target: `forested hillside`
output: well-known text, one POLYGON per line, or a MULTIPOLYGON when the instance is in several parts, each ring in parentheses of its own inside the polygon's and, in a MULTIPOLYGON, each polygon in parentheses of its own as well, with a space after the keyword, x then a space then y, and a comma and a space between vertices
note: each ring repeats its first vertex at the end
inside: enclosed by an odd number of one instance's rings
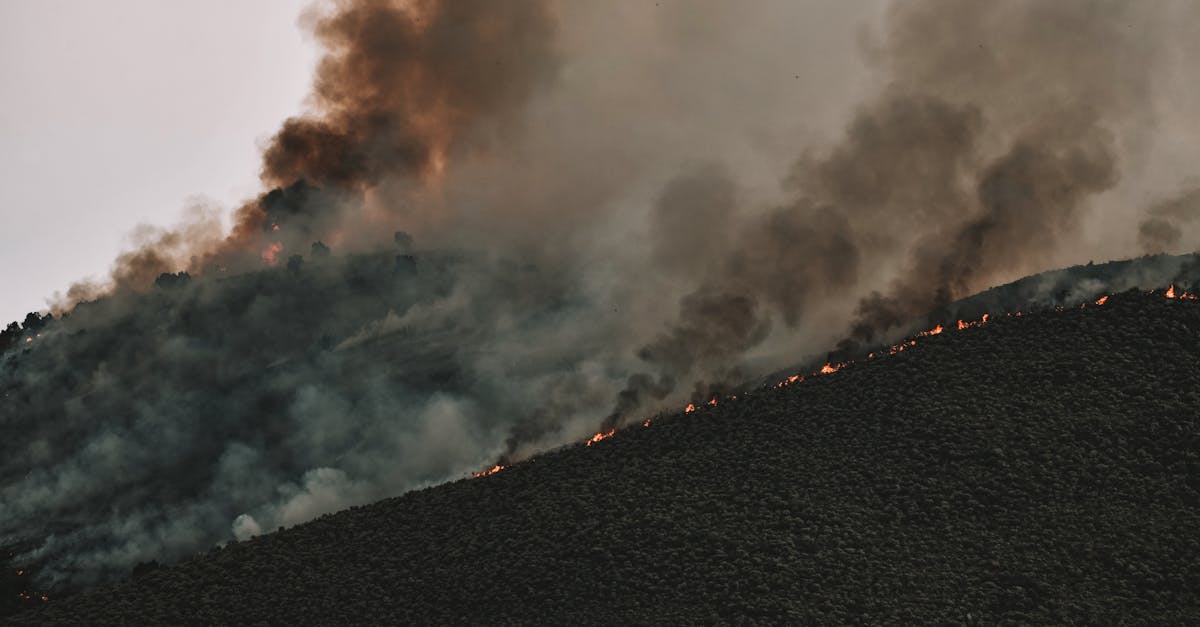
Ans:
POLYGON ((217 622, 375 623, 688 622, 751 618, 776 622, 1121 622, 1186 622, 1200 613, 1200 346, 1200 303, 1159 293, 1114 294, 1101 305, 993 317, 988 323, 926 337, 895 355, 866 360, 786 386, 767 388, 625 429, 590 446, 566 447, 488 476, 425 489, 232 545, 174 566, 145 570, 132 579, 20 614, 22 623, 217 622))

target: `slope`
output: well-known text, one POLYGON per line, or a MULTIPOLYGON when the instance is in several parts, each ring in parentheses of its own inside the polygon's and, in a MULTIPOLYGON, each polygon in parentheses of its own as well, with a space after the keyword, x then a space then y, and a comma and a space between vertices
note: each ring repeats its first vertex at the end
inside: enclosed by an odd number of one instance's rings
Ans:
POLYGON ((1019 621, 1184 621, 1200 613, 1200 428, 1200 335, 1200 302, 1165 298, 1160 294, 1115 294, 1104 305, 996 319, 983 326, 928 337, 897 355, 848 365, 840 371, 631 427, 591 446, 566 447, 486 477, 425 489, 239 543, 14 617, 20 622, 374 622, 378 623, 687 622, 750 618, 773 621, 972 622, 1019 621))

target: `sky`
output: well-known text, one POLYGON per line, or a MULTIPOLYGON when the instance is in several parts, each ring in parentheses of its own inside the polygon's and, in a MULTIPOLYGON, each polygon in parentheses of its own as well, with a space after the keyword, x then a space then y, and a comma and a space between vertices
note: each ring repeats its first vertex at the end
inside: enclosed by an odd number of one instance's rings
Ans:
POLYGON ((104 278, 118 251, 129 248, 137 224, 173 225, 188 207, 200 202, 227 210, 258 192, 259 146, 286 117, 302 111, 317 53, 316 45, 297 21, 311 0, 240 1, 236 0, 123 0, 117 3, 80 0, 0 0, 0 326, 23 318, 28 311, 47 310, 47 298, 85 277, 104 278))

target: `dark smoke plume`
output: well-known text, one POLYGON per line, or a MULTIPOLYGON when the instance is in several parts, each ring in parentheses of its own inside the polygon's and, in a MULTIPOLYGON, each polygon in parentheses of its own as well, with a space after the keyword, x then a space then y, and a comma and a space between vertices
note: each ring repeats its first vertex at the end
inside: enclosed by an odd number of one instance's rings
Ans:
POLYGON ((1192 189, 1168 200, 1158 203, 1149 209, 1147 217, 1142 220, 1138 228, 1138 241, 1144 253, 1158 253, 1177 249, 1183 237, 1185 228, 1195 223, 1200 217, 1200 189, 1192 189))
POLYGON ((385 0, 342 2, 335 13, 318 19, 313 30, 327 52, 318 67, 313 98, 317 115, 289 119, 265 149, 263 179, 271 185, 287 185, 299 180, 348 189, 376 184, 384 177, 400 175, 436 176, 451 152, 480 147, 479 142, 497 137, 463 135, 475 125, 493 124, 517 112, 537 89, 552 79, 556 65, 554 47, 555 19, 545 2, 524 0, 498 3, 485 0, 424 0, 402 3, 385 0))

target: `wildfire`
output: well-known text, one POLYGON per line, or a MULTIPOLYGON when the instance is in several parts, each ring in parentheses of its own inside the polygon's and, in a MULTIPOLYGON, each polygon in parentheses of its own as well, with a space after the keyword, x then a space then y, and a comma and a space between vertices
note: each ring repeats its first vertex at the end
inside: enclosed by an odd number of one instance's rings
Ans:
POLYGON ((820 374, 831 374, 838 371, 842 367, 846 364, 839 364, 835 365, 827 362, 819 371, 820 374))
POLYGON ((1184 291, 1177 292, 1173 283, 1166 292, 1165 297, 1169 299, 1194 300, 1200 300, 1200 295, 1188 293, 1184 291))
POLYGON ((506 467, 502 465, 498 464, 491 468, 483 471, 472 474, 472 478, 477 478, 486 476, 494 474, 499 472, 506 467))
POLYGON ((586 443, 587 446, 590 446, 600 441, 613 436, 615 433, 615 427, 606 432, 599 432, 592 436, 586 443))
MULTIPOLYGON (((941 323, 931 329, 919 332, 913 337, 888 348, 887 355, 894 355, 910 347, 916 346, 919 338, 942 334, 947 330, 941 323)), ((957 330, 983 326, 993 317, 986 313, 977 321, 957 320, 956 325, 957 330)), ((854 361, 836 363, 828 362, 813 374, 827 375, 835 373, 854 361)), ((615 427, 605 432, 599 432, 589 438, 586 442, 587 447, 615 435, 615 427)), ((1200 295, 1177 293, 1173 284, 1165 293, 1168 298, 1200 300, 1200 295)), ((805 377, 799 374, 793 374, 776 383, 773 387, 781 388, 787 385, 804 381, 805 377)), ((490 470, 474 474, 477 477, 495 473, 505 467, 498 465, 490 470)), ((689 403, 683 410, 684 414, 693 413, 697 409, 695 403, 689 403)), ((1094 301, 1096 305, 1103 305, 1109 300, 1109 295, 1104 295, 1094 301)), ((866 358, 871 359, 885 355, 882 351, 869 353, 866 358)), ((1022 317, 1021 311, 1005 313, 1006 317, 1022 317)), ((714 396, 706 403, 712 407, 718 404, 718 397, 714 396)), ((643 427, 649 427, 651 422, 649 417, 642 422, 643 427)), ((736 400, 737 396, 732 396, 729 400, 736 400)), ((1063 307, 1057 307, 1057 311, 1062 311, 1063 307)))
POLYGON ((925 337, 929 336, 936 335, 943 333, 944 329, 943 325, 939 324, 932 329, 918 333, 918 337, 925 337))
POLYGON ((269 265, 275 265, 278 261, 279 253, 283 251, 284 245, 280 242, 272 242, 261 254, 262 260, 269 265))

